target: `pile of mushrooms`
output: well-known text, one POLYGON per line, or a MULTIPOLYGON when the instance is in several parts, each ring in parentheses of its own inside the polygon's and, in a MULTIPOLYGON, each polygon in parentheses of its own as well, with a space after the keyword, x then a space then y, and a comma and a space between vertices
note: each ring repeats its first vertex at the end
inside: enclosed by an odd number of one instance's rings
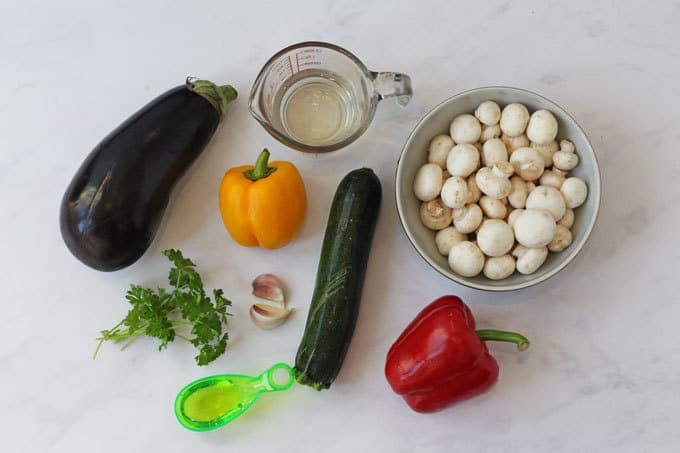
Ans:
POLYGON ((523 104, 513 103, 501 108, 494 101, 484 101, 473 114, 463 114, 454 118, 450 127, 450 135, 438 135, 431 140, 428 151, 428 162, 417 171, 413 187, 416 197, 421 201, 420 218, 426 227, 436 231, 435 242, 440 253, 448 258, 449 265, 454 272, 465 277, 473 277, 482 272, 488 279, 499 280, 509 277, 516 270, 522 274, 530 274, 537 271, 546 260, 549 252, 558 253, 569 247, 572 241, 571 227, 574 223, 574 209, 584 203, 589 189, 581 178, 569 176, 569 171, 578 166, 579 160, 573 143, 567 139, 557 142, 558 124, 553 114, 546 110, 537 110, 531 114, 523 104))

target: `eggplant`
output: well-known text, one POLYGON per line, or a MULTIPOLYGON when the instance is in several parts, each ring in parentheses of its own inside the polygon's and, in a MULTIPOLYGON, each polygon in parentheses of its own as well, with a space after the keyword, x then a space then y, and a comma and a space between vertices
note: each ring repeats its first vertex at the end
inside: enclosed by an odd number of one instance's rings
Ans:
POLYGON ((130 265, 141 257, 153 241, 174 186, 201 153, 213 135, 230 101, 237 97, 236 89, 228 85, 218 86, 208 81, 188 78, 185 84, 167 91, 139 110, 101 141, 90 153, 77 171, 65 192, 60 207, 60 227, 62 238, 72 254, 86 265, 101 271, 115 271, 130 265))

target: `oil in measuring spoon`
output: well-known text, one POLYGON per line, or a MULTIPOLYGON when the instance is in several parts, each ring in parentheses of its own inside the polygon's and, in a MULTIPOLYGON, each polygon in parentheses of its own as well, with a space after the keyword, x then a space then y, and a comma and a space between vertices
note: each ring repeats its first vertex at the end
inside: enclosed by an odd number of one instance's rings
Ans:
POLYGON ((183 411, 186 416, 192 420, 198 422, 209 422, 217 419, 224 415, 229 411, 240 408, 242 396, 240 387, 228 381, 222 384, 205 387, 196 391, 189 396, 187 398, 183 405, 183 411))
POLYGON ((316 146, 330 145, 341 141, 354 133, 361 120, 359 110, 353 99, 352 92, 346 81, 338 76, 328 71, 314 70, 297 73, 289 87, 283 94, 280 107, 281 123, 290 136, 301 143, 316 146))

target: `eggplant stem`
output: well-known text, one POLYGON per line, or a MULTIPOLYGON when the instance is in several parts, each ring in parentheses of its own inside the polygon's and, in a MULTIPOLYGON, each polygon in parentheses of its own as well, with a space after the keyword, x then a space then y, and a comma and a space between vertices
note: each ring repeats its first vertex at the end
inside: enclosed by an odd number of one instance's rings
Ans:
POLYGON ((198 79, 194 77, 187 77, 186 82, 186 88, 202 97, 208 101, 218 113, 221 119, 225 114, 228 104, 237 98, 237 91, 230 85, 225 85, 219 86, 207 80, 198 79))

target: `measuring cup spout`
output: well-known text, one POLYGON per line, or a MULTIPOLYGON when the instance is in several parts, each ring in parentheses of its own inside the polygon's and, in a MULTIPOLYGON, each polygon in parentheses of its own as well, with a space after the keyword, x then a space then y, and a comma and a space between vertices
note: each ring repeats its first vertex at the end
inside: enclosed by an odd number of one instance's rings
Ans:
POLYGON ((380 100, 391 98, 395 98, 398 104, 402 106, 406 106, 412 98, 413 92, 411 84, 411 80, 409 76, 405 74, 392 72, 371 72, 371 77, 374 89, 379 96, 380 100))
POLYGON ((269 125, 269 122, 266 118, 263 110, 261 105, 262 97, 262 81, 258 80, 252 88, 250 94, 248 103, 248 107, 250 112, 253 116, 257 120, 264 125, 269 125))

